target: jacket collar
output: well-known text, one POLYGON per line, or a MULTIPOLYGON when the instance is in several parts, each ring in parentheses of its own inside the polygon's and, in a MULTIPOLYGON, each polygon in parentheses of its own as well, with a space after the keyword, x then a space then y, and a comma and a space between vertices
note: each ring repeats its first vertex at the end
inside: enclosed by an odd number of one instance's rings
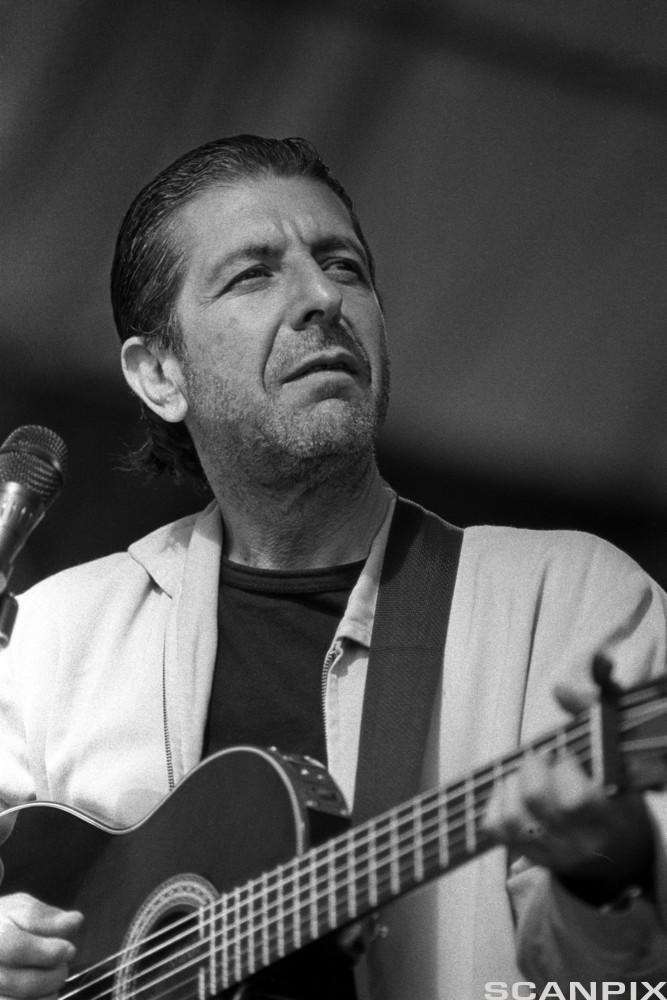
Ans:
MULTIPOLYGON (((175 597, 182 587, 184 566, 189 548, 194 546, 208 557, 210 567, 218 571, 222 546, 222 522, 216 502, 212 501, 203 511, 186 517, 159 528, 130 546, 128 552, 146 571, 158 586, 171 597, 175 597)), ((383 558, 396 500, 395 493, 388 506, 387 512, 372 542, 368 557, 359 578, 352 591, 344 614, 336 633, 336 638, 353 640, 369 648, 383 558)))
POLYGON ((130 545, 128 552, 146 571, 161 590, 173 598, 181 588, 184 564, 189 547, 193 544, 205 547, 218 566, 222 544, 222 528, 220 515, 216 502, 212 501, 203 511, 183 518, 161 527, 130 545))
POLYGON ((350 595, 344 615, 338 627, 335 639, 350 639, 370 648, 375 609, 378 596, 381 571, 388 537, 397 497, 393 490, 386 514, 372 541, 370 551, 359 578, 350 595))

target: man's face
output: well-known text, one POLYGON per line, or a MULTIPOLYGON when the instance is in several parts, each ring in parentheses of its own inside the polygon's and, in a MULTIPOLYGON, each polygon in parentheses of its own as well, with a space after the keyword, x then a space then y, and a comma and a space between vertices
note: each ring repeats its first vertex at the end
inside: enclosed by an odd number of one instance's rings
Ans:
POLYGON ((344 205, 326 185, 308 178, 264 176, 206 190, 178 213, 174 237, 184 255, 183 282, 175 305, 183 343, 181 367, 188 412, 186 422, 209 473, 225 473, 231 464, 271 475, 311 459, 371 450, 387 406, 388 370, 383 315, 369 275, 366 258, 344 205))

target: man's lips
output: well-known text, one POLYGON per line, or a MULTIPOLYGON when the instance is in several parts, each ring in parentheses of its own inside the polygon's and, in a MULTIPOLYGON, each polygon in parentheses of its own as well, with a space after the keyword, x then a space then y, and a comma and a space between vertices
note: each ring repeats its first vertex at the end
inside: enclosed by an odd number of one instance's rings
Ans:
POLYGON ((354 376, 358 375, 363 371, 363 367, 353 355, 346 351, 337 351, 335 352, 322 352, 311 356, 303 360, 283 378, 283 383, 288 383, 318 372, 342 372, 354 376))

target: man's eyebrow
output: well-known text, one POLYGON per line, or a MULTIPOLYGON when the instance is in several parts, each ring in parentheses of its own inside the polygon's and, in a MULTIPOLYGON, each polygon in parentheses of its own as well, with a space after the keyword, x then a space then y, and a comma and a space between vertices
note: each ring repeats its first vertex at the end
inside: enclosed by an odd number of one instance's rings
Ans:
POLYGON ((227 268, 243 263, 267 259, 278 254, 277 248, 267 243, 249 243, 215 260, 206 271, 205 280, 207 284, 211 284, 218 280, 222 272, 227 268))
POLYGON ((357 239, 350 237, 333 235, 317 240, 313 246, 313 252, 317 255, 344 250, 350 251, 367 263, 366 255, 362 244, 357 239))

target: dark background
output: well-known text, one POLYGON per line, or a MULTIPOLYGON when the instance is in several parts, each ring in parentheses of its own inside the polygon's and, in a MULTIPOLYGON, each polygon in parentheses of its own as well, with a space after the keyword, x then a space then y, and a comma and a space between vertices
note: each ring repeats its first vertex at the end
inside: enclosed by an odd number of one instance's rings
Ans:
POLYGON ((155 172, 186 149, 217 136, 242 131, 310 137, 351 192, 376 255, 394 359, 394 397, 381 452, 383 470, 399 488, 459 523, 487 522, 590 529, 618 543, 667 584, 667 407, 664 394, 667 305, 667 11, 664 0, 417 0, 413 2, 355 0, 46 0, 0 0, 0 438, 22 423, 43 423, 59 432, 69 444, 71 469, 66 492, 30 541, 14 577, 16 590, 54 570, 125 545, 139 534, 202 503, 199 498, 166 482, 149 485, 118 470, 118 455, 139 440, 137 409, 120 377, 106 279, 119 220, 134 194, 155 172))

